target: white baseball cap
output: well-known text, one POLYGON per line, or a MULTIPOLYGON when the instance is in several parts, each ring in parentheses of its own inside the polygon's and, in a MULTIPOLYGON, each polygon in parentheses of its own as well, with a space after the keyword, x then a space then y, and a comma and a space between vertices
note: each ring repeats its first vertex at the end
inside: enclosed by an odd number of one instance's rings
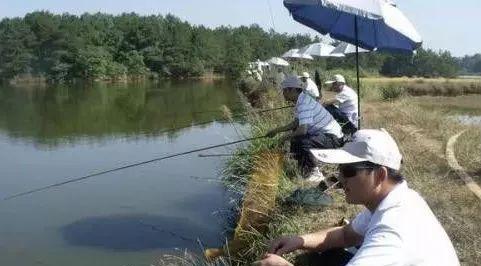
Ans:
POLYGON ((298 88, 302 89, 303 88, 303 84, 300 79, 296 76, 290 76, 288 77, 282 81, 281 86, 282 89, 291 88, 298 88))
POLYGON ((303 72, 300 77, 309 78, 310 78, 310 76, 308 72, 303 72))
POLYGON ((341 149, 310 149, 311 153, 320 161, 327 163, 344 164, 368 161, 380 165, 388 167, 395 170, 399 170, 401 165, 402 156, 395 141, 385 129, 364 129, 356 132, 353 136, 353 140, 346 143, 341 149))
POLYGON ((334 80, 330 80, 325 82, 325 84, 331 84, 336 82, 340 83, 344 83, 344 84, 346 83, 345 79, 342 75, 338 74, 337 74, 335 75, 334 76, 334 80))

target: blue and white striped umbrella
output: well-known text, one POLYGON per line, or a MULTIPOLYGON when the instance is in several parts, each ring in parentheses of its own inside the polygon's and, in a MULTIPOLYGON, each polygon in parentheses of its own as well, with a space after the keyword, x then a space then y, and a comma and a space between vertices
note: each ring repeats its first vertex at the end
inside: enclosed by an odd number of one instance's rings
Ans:
POLYGON ((284 0, 284 5, 290 12, 295 20, 323 34, 329 34, 332 38, 353 44, 365 49, 370 50, 411 53, 421 45, 422 41, 420 36, 412 24, 393 3, 392 1, 382 0, 284 0))

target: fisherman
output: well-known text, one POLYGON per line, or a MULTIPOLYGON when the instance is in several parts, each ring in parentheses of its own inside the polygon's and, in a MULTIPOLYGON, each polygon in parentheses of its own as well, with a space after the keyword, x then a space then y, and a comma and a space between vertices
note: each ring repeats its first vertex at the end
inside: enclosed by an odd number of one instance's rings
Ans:
POLYGON ((402 157, 395 141, 386 130, 363 129, 356 132, 352 141, 345 144, 342 149, 332 150, 312 150, 313 155, 322 162, 339 164, 339 178, 344 188, 346 201, 351 204, 361 204, 367 208, 358 214, 350 224, 331 228, 315 233, 297 236, 282 237, 272 242, 265 258, 254 265, 279 266, 293 265, 280 256, 296 250, 304 250, 313 251, 309 255, 312 265, 347 265, 351 266, 396 265, 402 266, 413 265, 434 265, 455 266, 460 264, 449 237, 423 198, 409 187, 400 172, 402 157), (361 246, 354 255, 348 252, 344 248, 361 246))
POLYGON ((303 72, 301 76, 300 77, 301 80, 304 84, 304 91, 313 97, 317 100, 321 99, 320 98, 319 90, 317 86, 314 81, 310 78, 310 76, 308 72, 303 72))
POLYGON ((344 133, 350 135, 356 132, 358 128, 358 98, 357 94, 353 89, 346 85, 345 79, 341 74, 336 74, 332 80, 325 82, 325 84, 330 84, 333 91, 337 93, 334 99, 329 101, 324 102, 324 106, 331 114, 342 126, 344 133))
POLYGON ((317 166, 315 160, 309 150, 313 148, 328 149, 339 148, 342 144, 343 134, 340 126, 324 107, 310 95, 303 91, 303 84, 297 76, 289 76, 281 85, 284 98, 288 101, 296 103, 295 110, 295 120, 288 124, 274 129, 268 132, 267 136, 272 137, 281 132, 290 131, 281 138, 281 142, 290 141, 290 150, 294 155, 302 172, 304 177, 309 181, 318 183, 324 180, 324 177, 317 166))

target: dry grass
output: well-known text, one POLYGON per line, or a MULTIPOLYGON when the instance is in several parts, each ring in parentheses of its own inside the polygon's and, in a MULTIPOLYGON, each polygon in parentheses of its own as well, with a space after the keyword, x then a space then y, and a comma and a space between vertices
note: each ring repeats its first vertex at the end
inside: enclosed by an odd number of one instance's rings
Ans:
POLYGON ((435 79, 413 78, 376 78, 362 78, 362 88, 369 90, 382 88, 386 89, 391 88, 402 88, 408 94, 414 96, 430 95, 433 96, 454 96, 468 94, 481 94, 481 79, 447 79, 443 78, 435 79))
MULTIPOLYGON (((404 156, 404 173, 411 187, 422 194, 450 236, 456 249, 462 265, 481 265, 481 259, 481 205, 479 201, 449 167, 444 157, 445 145, 449 137, 465 128, 455 123, 447 123, 442 111, 432 110, 428 112, 413 101, 406 99, 392 103, 368 103, 363 117, 369 118, 367 124, 371 127, 383 127, 389 130, 397 140, 404 156)), ((458 147, 466 148, 480 142, 481 138, 472 138, 468 137, 459 140, 458 147)), ((479 152, 473 152, 474 157, 479 158, 479 152)), ((458 151, 456 155, 462 156, 462 152, 458 151)))
MULTIPOLYGON (((478 109, 479 101, 471 99, 471 96, 453 97, 430 97, 416 98, 404 96, 387 101, 381 101, 377 90, 368 91, 364 96, 363 108, 364 126, 371 128, 386 128, 396 139, 404 156, 403 172, 410 186, 424 197, 452 239, 462 265, 481 265, 481 205, 479 201, 449 167, 444 156, 446 143, 449 138, 467 127, 454 123, 446 123, 446 105, 459 110, 478 109)), ((333 190, 328 193, 335 199, 333 206, 312 209, 284 204, 284 199, 300 184, 296 181, 297 169, 291 159, 285 159, 284 172, 279 181, 279 191, 275 211, 270 214, 270 222, 264 232, 253 232, 249 236, 251 247, 242 258, 243 263, 247 264, 258 258, 265 252, 270 240, 280 235, 305 233, 315 231, 336 224, 343 216, 351 220, 361 207, 346 204, 342 190, 333 190)), ((472 173, 477 173, 479 178, 479 169, 481 154, 481 134, 478 129, 471 129, 459 139, 456 148, 456 154, 460 163, 472 173)), ((291 115, 290 111, 286 111, 260 116, 253 113, 249 119, 252 127, 251 135, 259 135, 276 126, 285 123, 291 115)), ((229 162, 230 183, 239 189, 245 188, 246 178, 253 169, 253 160, 247 156, 238 156, 229 162)), ((276 90, 268 90, 258 95, 258 103, 265 108, 285 105, 276 90)), ((255 141, 241 153, 252 153, 268 148, 279 148, 274 139, 255 141)), ((334 173, 334 168, 324 168, 325 172, 334 173)), ((227 259, 223 265, 233 265, 231 260, 227 259)), ((287 258, 293 262, 295 254, 291 254, 287 258)), ((442 84, 446 80, 432 80, 442 84)), ((405 79, 394 79, 398 82, 405 82, 405 79)), ((384 80, 380 82, 393 82, 393 79, 384 80)), ((191 265, 206 265, 200 263, 191 265)))
POLYGON ((468 173, 478 184, 481 184, 481 130, 478 128, 472 128, 462 135, 460 137, 457 142, 455 146, 455 152, 458 161, 463 168, 465 168, 468 173))

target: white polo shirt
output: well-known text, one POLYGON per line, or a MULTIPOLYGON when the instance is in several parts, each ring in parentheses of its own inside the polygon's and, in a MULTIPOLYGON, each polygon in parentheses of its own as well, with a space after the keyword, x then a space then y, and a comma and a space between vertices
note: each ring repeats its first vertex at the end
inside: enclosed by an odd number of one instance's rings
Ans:
POLYGON ((357 128, 358 126, 358 100, 357 93, 351 88, 346 85, 344 85, 342 91, 338 93, 335 97, 336 99, 339 103, 339 110, 343 113, 344 113, 351 123, 353 123, 357 128))
POLYGON ((456 266, 460 264, 452 244, 444 229, 438 221, 425 201, 418 193, 408 188, 406 182, 402 182, 390 192, 373 213, 366 209, 357 216, 352 222, 352 226, 355 232, 365 237, 361 247, 350 261, 349 266, 395 265, 404 266, 456 266))

